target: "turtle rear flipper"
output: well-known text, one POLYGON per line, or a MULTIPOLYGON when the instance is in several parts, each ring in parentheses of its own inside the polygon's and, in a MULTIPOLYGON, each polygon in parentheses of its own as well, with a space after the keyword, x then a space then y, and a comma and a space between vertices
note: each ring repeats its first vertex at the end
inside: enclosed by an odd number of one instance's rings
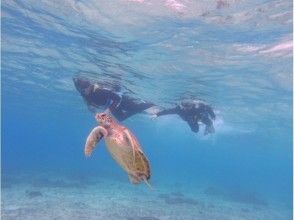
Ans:
POLYGON ((131 183, 134 184, 139 184, 141 181, 137 176, 130 174, 128 176, 131 183))
POLYGON ((145 178, 146 180, 146 181, 150 179, 151 174, 149 162, 143 152, 140 149, 136 151, 136 164, 137 174, 140 176, 145 178))
POLYGON ((131 183, 134 184, 138 184, 143 181, 145 182, 147 186, 148 186, 152 189, 153 189, 151 185, 146 178, 147 177, 143 174, 138 176, 138 175, 129 174, 128 176, 131 183))
MULTIPOLYGON (((129 130, 125 129, 124 131, 126 135, 125 137, 126 137, 127 142, 131 148, 132 152, 129 156, 127 160, 127 156, 126 158, 126 164, 128 164, 128 169, 132 171, 132 172, 135 176, 144 177, 146 181, 150 179, 150 169, 149 162, 141 149, 140 145, 135 137, 129 130), (132 161, 129 161, 130 157, 132 161)), ((139 182, 140 181, 144 180, 141 178, 139 178, 139 182)))
POLYGON ((129 169, 130 169, 128 174, 129 176, 130 182, 134 184, 138 184, 143 181, 151 188, 152 188, 149 182, 148 181, 150 178, 150 168, 149 163, 147 159, 143 153, 139 149, 135 151, 135 157, 133 163, 130 163, 134 166, 130 166, 129 169))

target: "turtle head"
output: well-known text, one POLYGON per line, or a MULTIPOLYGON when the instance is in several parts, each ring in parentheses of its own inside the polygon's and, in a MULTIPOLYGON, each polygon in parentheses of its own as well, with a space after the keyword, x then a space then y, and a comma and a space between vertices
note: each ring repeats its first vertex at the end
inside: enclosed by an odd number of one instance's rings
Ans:
POLYGON ((111 115, 108 114, 104 112, 102 113, 97 113, 95 117, 98 123, 99 123, 103 126, 110 126, 111 123, 113 123, 113 117, 112 119, 111 115))

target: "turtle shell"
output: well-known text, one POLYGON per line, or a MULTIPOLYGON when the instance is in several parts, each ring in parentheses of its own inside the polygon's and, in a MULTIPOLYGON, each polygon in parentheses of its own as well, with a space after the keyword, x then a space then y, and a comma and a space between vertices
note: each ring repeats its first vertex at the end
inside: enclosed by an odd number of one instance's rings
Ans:
POLYGON ((116 160, 119 165, 128 173, 130 181, 135 184, 145 181, 148 185, 148 181, 150 178, 150 168, 149 163, 140 146, 137 140, 133 134, 126 128, 122 127, 123 128, 117 128, 112 130, 111 134, 108 135, 105 139, 106 145, 114 160, 116 160))

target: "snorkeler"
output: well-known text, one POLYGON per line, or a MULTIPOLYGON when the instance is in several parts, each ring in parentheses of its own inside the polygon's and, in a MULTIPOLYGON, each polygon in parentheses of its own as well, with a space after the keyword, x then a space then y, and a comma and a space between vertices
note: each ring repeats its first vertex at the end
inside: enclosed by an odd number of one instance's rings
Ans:
POLYGON ((78 77, 74 77, 73 80, 76 88, 79 92, 87 104, 90 111, 95 112, 96 108, 103 107, 110 111, 119 121, 122 121, 133 115, 141 112, 155 106, 153 103, 148 102, 130 97, 126 95, 121 95, 114 89, 108 88, 96 82, 94 82, 86 78, 78 77))
POLYGON ((215 114, 211 107, 205 103, 201 101, 197 100, 185 100, 183 101, 182 101, 173 108, 167 109, 165 109, 157 113, 156 116, 159 116, 171 114, 177 114, 184 120, 188 123, 192 131, 196 133, 199 131, 199 122, 200 122, 206 125, 204 133, 205 136, 209 133, 214 133, 215 131, 212 120, 216 119, 215 118, 215 114))

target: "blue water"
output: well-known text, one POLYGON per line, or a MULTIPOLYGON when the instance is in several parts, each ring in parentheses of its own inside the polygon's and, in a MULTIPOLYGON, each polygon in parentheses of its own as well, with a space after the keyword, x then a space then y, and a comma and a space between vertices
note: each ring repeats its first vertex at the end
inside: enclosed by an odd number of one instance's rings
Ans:
POLYGON ((2 1, 2 39, 2 94, 2 219, 9 219, 213 219, 292 219, 292 155, 292 73, 293 65, 292 16, 293 2, 287 0, 271 1, 267 0, 249 1, 221 0, 216 1, 146 0, 82 1, 73 0, 61 1, 7 1, 2 1), (92 157, 87 159, 82 155, 85 138, 96 123, 73 84, 72 77, 78 73, 97 80, 121 85, 123 92, 167 107, 185 98, 197 98, 208 102, 217 112, 216 133, 206 137, 201 130, 198 134, 191 132, 187 124, 178 117, 170 115, 152 120, 147 115, 139 114, 123 122, 137 137, 150 162, 152 171, 151 183, 154 189, 150 190, 146 185, 134 186, 129 183, 127 176, 109 155, 104 143, 100 143, 92 157))

